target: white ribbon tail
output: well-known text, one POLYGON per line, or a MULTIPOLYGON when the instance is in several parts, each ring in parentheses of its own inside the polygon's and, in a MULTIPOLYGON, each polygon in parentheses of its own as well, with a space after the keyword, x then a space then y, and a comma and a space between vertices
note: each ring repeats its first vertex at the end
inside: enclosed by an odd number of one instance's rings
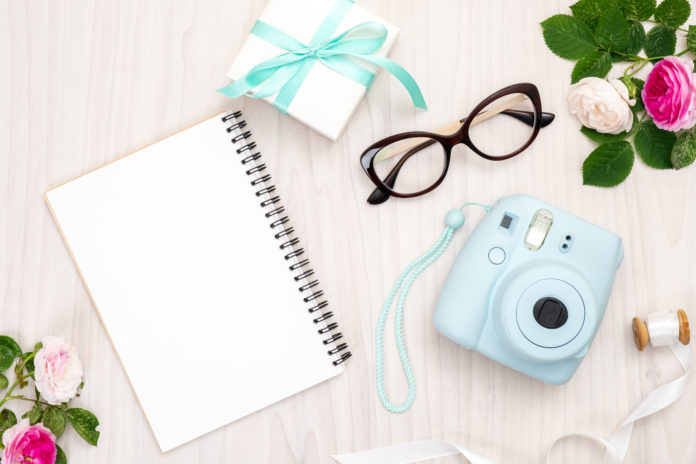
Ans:
MULTIPOLYGON (((673 403, 683 394, 689 377, 692 361, 691 347, 676 343, 669 346, 685 371, 683 375, 655 390, 642 401, 607 441, 590 434, 576 433, 563 436, 556 440, 548 450, 546 460, 548 464, 551 451, 555 445, 565 438, 574 437, 581 437, 589 439, 598 443, 605 447, 605 452, 603 464, 619 464, 624 460, 630 441, 633 425, 636 421, 660 411, 673 403)), ((445 441, 425 440, 373 449, 352 453, 332 456, 334 460, 341 464, 405 464, 419 462, 424 460, 460 454, 466 458, 470 464, 495 464, 493 461, 470 450, 445 441)))
POLYGON ((609 439, 607 449, 614 448, 618 453, 618 461, 613 459, 609 454, 605 453, 603 464, 611 464, 622 462, 627 452, 634 423, 638 420, 662 410, 673 403, 683 394, 688 380, 692 362, 692 354, 690 345, 675 344, 669 345, 685 372, 682 376, 658 388, 648 395, 633 411, 609 439))
POLYGON ((495 464, 494 462, 470 450, 445 441, 429 440, 424 440, 351 453, 331 456, 334 460, 341 464, 405 464, 459 454, 463 456, 472 464, 495 464))

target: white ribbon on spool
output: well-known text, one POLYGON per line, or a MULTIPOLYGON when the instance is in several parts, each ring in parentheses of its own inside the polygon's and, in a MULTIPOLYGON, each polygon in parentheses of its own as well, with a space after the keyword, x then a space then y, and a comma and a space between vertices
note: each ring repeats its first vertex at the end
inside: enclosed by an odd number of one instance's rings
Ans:
POLYGON ((679 321, 677 313, 667 310, 648 315, 646 324, 648 329, 650 343, 653 346, 668 346, 679 342, 679 321))
MULTIPOLYGON (((647 324, 652 346, 662 346, 669 345, 684 370, 683 375, 653 391, 640 403, 606 441, 594 435, 581 433, 571 434, 560 437, 549 448, 545 459, 548 464, 551 451, 555 445, 566 438, 575 437, 587 438, 603 445, 605 449, 603 464, 619 464, 624 460, 629 445, 634 423, 665 408, 676 401, 684 393, 692 365, 692 352, 690 346, 679 344, 679 322, 676 314, 666 311, 649 316, 647 324)), ((334 460, 341 464, 405 464, 457 454, 464 456, 472 464, 494 464, 493 460, 478 454, 466 448, 444 441, 424 440, 346 454, 331 456, 334 460)))

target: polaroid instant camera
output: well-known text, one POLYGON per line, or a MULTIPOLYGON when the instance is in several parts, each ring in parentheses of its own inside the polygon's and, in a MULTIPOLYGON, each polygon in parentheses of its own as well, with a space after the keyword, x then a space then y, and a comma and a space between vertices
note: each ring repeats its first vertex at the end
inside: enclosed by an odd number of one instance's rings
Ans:
POLYGON ((455 342, 523 373, 551 384, 563 384, 569 380, 588 350, 604 314, 616 272, 623 259, 622 241, 619 236, 529 196, 513 195, 502 199, 489 211, 464 244, 447 278, 434 314, 434 323, 437 330, 455 342))

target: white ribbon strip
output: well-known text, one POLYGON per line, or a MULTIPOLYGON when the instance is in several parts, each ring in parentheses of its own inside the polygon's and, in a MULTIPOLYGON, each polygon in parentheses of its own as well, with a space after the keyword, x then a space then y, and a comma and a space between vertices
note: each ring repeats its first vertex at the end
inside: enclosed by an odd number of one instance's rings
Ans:
MULTIPOLYGON (((565 439, 573 436, 586 438, 601 444, 605 447, 605 452, 603 464, 617 464, 622 462, 627 452, 634 423, 638 420, 660 411, 676 401, 683 394, 690 372, 692 361, 692 354, 690 346, 684 346, 677 342, 669 346, 679 361, 685 372, 682 376, 660 387, 647 396, 632 412, 607 441, 593 435, 580 433, 566 435, 559 438, 552 444, 547 453, 546 462, 549 462, 550 452, 556 444, 565 439)), ((442 457, 459 454, 463 456, 472 464, 495 464, 493 461, 470 450, 444 441, 426 440, 372 449, 353 453, 331 456, 334 460, 341 464, 407 464, 442 457)))
POLYGON ((608 442, 603 464, 612 464, 622 462, 627 452, 634 423, 638 420, 660 411, 676 401, 684 392, 690 372, 692 363, 692 353, 690 345, 683 345, 677 342, 669 346, 676 356, 685 372, 682 376, 660 387, 647 396, 633 411, 617 430, 613 433, 608 442), (613 459, 609 450, 616 450, 619 459, 613 459))
POLYGON ((332 458, 341 464, 405 464, 452 455, 461 454, 472 464, 495 464, 494 462, 468 449, 443 441, 425 440, 362 451, 349 454, 333 455, 332 458))

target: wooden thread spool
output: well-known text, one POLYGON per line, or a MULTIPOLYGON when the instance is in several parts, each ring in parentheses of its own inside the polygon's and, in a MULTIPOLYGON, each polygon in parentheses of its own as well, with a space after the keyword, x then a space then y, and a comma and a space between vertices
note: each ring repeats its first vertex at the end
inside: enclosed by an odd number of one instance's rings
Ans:
MULTIPOLYGON (((647 345, 651 340, 648 324, 639 318, 635 316, 632 321, 632 327, 634 339, 636 346, 640 351, 644 350, 647 345)), ((690 343, 690 332, 688 319, 686 313, 683 309, 679 309, 676 313, 676 317, 678 321, 678 339, 684 346, 690 343)), ((661 343, 657 346, 665 345, 665 343, 661 343)))

